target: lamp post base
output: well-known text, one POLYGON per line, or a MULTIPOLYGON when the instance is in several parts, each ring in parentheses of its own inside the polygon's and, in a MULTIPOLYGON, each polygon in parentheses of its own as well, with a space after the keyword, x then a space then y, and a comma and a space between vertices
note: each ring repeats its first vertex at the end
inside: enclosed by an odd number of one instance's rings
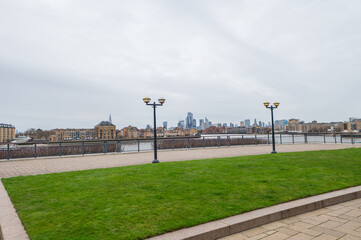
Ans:
POLYGON ((154 163, 159 163, 159 160, 155 159, 151 162, 154 163))
POLYGON ((275 150, 270 153, 272 154, 277 153, 275 150))

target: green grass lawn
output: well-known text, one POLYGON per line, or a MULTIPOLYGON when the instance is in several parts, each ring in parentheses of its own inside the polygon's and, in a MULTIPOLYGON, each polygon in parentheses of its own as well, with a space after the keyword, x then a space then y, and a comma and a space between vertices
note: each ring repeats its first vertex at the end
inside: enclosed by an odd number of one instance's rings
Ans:
POLYGON ((141 239, 174 230, 238 214, 255 209, 269 206, 279 203, 361 184, 361 148, 340 150, 291 153, 283 153, 264 155, 153 164, 42 175, 10 178, 2 180, 31 239, 63 240, 68 239, 141 239))

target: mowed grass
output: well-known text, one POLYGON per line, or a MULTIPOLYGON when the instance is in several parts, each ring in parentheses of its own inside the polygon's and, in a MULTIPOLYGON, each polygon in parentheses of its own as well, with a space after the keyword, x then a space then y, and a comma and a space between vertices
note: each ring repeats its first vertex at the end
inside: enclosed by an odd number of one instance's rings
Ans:
POLYGON ((174 230, 195 225, 292 200, 361 184, 361 148, 341 150, 287 153, 179 162, 153 164, 42 175, 10 178, 2 180, 31 239, 78 239, 141 239, 174 230))

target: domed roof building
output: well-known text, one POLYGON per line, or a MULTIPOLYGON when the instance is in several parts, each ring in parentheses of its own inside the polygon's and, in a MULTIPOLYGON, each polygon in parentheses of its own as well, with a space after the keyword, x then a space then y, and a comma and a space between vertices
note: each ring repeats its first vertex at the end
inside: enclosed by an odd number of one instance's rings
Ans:
POLYGON ((108 121, 101 121, 100 123, 95 126, 115 126, 115 125, 108 121))
POLYGON ((99 123, 94 127, 96 133, 95 134, 97 139, 100 140, 112 140, 116 139, 116 126, 109 121, 103 121, 99 123))

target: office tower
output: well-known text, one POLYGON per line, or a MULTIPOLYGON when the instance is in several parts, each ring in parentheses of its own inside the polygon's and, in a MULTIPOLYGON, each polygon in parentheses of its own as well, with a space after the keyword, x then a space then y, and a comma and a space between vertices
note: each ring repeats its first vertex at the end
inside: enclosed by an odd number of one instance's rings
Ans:
POLYGON ((230 128, 234 128, 234 124, 232 123, 230 123, 230 128))
POLYGON ((186 127, 185 125, 186 129, 188 129, 192 128, 193 124, 193 113, 189 112, 188 113, 186 119, 186 123, 185 121, 186 127))
POLYGON ((254 121, 254 125, 257 125, 257 121, 255 117, 254 121))
POLYGON ((206 116, 205 118, 206 128, 209 128, 210 127, 210 123, 208 119, 207 118, 206 116))
POLYGON ((245 122, 243 121, 241 121, 240 124, 240 126, 245 126, 245 122))
POLYGON ((167 129, 167 125, 168 125, 167 121, 164 121, 163 123, 163 127, 167 129))
POLYGON ((196 128, 196 119, 193 119, 192 124, 192 128, 196 128))
POLYGON ((199 129, 202 129, 202 126, 204 122, 204 119, 199 119, 199 129))
POLYGON ((183 120, 181 120, 179 121, 177 126, 179 127, 177 128, 182 128, 183 130, 185 121, 183 120))
POLYGON ((250 119, 245 119, 244 123, 245 121, 245 126, 248 127, 250 127, 251 126, 250 121, 250 119))

